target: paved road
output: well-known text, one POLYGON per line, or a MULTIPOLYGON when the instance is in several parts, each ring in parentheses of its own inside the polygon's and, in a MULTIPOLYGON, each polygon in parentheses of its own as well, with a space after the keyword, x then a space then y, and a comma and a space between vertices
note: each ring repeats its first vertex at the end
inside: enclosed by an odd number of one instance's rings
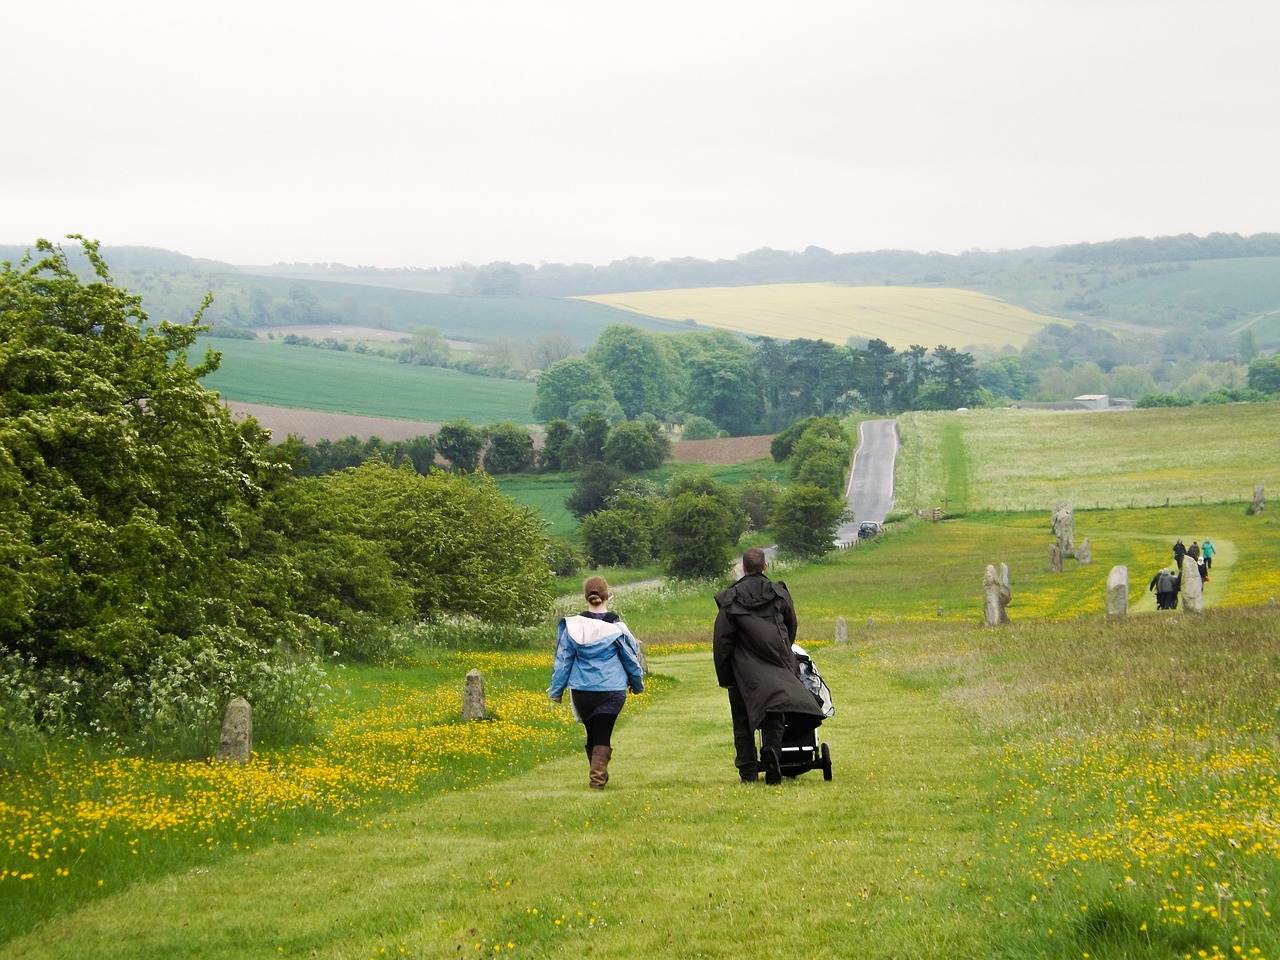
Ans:
POLYGON ((894 468, 898 447, 896 421, 891 419, 866 420, 859 424, 858 445, 853 458, 849 481, 845 494, 846 503, 853 512, 856 520, 840 527, 836 534, 836 542, 841 545, 856 541, 858 524, 865 521, 882 523, 894 505, 894 468))

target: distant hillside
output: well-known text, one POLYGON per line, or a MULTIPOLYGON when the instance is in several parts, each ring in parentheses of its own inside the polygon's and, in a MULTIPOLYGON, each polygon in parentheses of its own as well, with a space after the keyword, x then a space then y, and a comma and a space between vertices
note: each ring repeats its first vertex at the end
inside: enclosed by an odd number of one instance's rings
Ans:
MULTIPOLYGON (((1119 336, 1151 339, 1173 331, 1180 356, 1215 360, 1234 350, 1234 339, 1246 329, 1260 351, 1280 349, 1280 233, 1246 237, 1233 234, 1124 239, 1100 243, 954 255, 900 251, 836 253, 812 246, 801 252, 761 249, 727 260, 626 258, 607 265, 498 263, 440 268, 387 270, 331 264, 278 264, 268 267, 239 267, 141 247, 103 247, 117 283, 140 295, 153 318, 189 319, 209 291, 215 298, 204 319, 219 326, 255 328, 304 324, 349 324, 405 331, 432 325, 446 338, 488 342, 505 337, 527 342, 551 330, 567 334, 583 348, 609 323, 624 322, 650 330, 688 329, 666 320, 573 298, 672 289, 814 283, 867 287, 945 288, 988 294, 1041 316, 1108 328, 1119 336)), ((16 261, 28 248, 0 245, 0 258, 16 261)), ((960 334, 952 345, 959 347, 984 339, 960 334)), ((890 328, 882 338, 895 342, 890 328)))

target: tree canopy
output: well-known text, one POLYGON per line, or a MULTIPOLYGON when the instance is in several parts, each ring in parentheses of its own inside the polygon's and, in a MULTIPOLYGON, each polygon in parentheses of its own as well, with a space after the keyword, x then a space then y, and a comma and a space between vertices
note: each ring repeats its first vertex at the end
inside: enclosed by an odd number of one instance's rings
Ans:
MULTIPOLYGON (((393 467, 381 443, 367 446, 374 459, 320 477, 294 478, 290 465, 306 463, 309 448, 292 438, 275 449, 253 419, 238 422, 199 378, 216 369, 220 358, 212 351, 193 364, 188 356, 202 327, 200 312, 188 323, 151 322, 135 297, 114 286, 94 242, 81 241, 94 279, 82 281, 60 247, 41 240, 33 257, 0 268, 0 654, 11 667, 0 690, 0 711, 26 703, 27 722, 38 726, 53 691, 76 689, 74 710, 81 721, 149 723, 151 731, 210 727, 232 695, 283 711, 308 708, 311 688, 297 679, 296 666, 318 653, 379 654, 371 638, 404 620, 466 614, 497 621, 532 622, 552 602, 547 543, 540 518, 502 495, 488 476, 423 469, 431 443, 398 447, 393 467)), ((524 428, 500 425, 488 434, 495 458, 524 466, 532 461, 532 440, 524 428)), ((439 448, 460 468, 471 469, 487 434, 458 422, 439 448)), ((254 719, 270 726, 271 710, 254 719)))

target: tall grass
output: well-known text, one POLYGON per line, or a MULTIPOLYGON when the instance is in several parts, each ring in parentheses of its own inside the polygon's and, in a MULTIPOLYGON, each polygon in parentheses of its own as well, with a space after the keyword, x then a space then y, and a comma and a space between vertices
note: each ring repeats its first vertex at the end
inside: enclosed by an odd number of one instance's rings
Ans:
POLYGON ((987 759, 998 779, 988 803, 1004 854, 1012 866, 1010 892, 1022 889, 1016 922, 1001 934, 987 956, 1274 957, 1280 949, 1280 934, 1272 920, 1273 892, 1280 881, 1280 826, 1274 818, 1280 743, 1274 675, 1280 664, 1280 613, 1268 607, 1184 617, 1152 616, 1078 626, 1045 623, 963 633, 944 629, 888 629, 868 641, 873 662, 909 682, 933 689, 1000 742, 987 759))

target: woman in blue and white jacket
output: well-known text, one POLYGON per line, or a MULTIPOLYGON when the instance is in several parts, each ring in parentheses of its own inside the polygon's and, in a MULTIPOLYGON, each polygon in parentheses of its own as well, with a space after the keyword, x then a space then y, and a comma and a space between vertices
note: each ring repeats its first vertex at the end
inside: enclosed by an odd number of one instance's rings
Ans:
POLYGON ((609 778, 608 765, 612 755, 611 736, 617 718, 624 706, 628 689, 635 694, 643 693, 643 669, 639 644, 616 613, 608 612, 609 588, 603 577, 593 576, 584 581, 584 596, 589 607, 584 613, 560 619, 549 695, 552 701, 560 703, 566 688, 570 689, 574 715, 586 728, 586 752, 590 763, 589 786, 601 791, 609 778))

